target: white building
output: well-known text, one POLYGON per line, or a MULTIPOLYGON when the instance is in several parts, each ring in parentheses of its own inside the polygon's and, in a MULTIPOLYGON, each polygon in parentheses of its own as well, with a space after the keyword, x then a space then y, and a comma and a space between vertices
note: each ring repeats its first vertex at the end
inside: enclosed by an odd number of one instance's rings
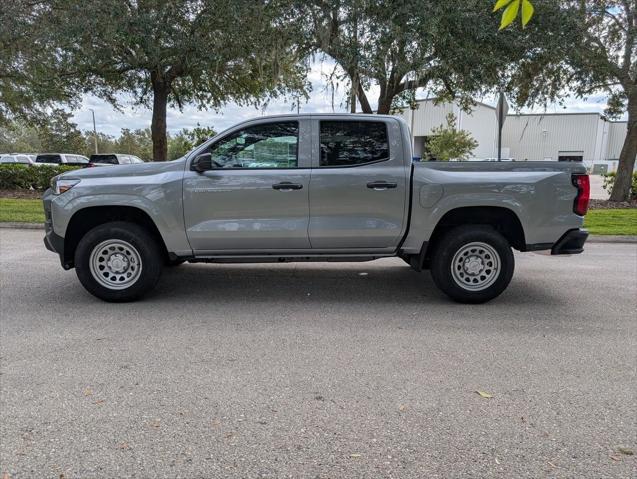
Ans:
POLYGON ((427 137, 431 136, 432 129, 441 125, 446 125, 446 117, 450 112, 456 116, 458 129, 468 130, 479 145, 473 152, 474 158, 492 158, 497 156, 496 134, 497 130, 497 125, 495 113, 495 108, 479 102, 473 109, 471 113, 464 112, 456 105, 448 103, 435 105, 433 100, 418 100, 416 109, 409 109, 396 114, 404 119, 410 127, 412 133, 413 153, 415 157, 422 158, 425 147, 427 137))
MULTIPOLYGON (((609 172, 616 170, 619 156, 626 134, 627 122, 617 122, 605 120, 599 113, 547 113, 543 114, 509 114, 505 120, 502 136, 502 157, 526 160, 582 161, 590 167, 594 164, 606 164, 609 172)), ((448 103, 435 105, 433 99, 419 100, 417 109, 410 109, 396 114, 405 120, 411 128, 414 156, 421 158, 426 147, 426 140, 432 133, 432 128, 446 123, 447 113, 453 113, 457 119, 457 128, 469 131, 478 144, 473 153, 473 159, 497 158, 497 126, 495 108, 479 101, 470 113, 464 112, 456 105, 448 103)))
POLYGON ((616 170, 618 158, 626 135, 627 122, 606 121, 599 113, 552 113, 550 114, 530 114, 508 115, 503 128, 503 145, 508 146, 511 157, 521 160, 535 160, 582 161, 589 167, 594 164, 606 164, 609 172, 616 170))

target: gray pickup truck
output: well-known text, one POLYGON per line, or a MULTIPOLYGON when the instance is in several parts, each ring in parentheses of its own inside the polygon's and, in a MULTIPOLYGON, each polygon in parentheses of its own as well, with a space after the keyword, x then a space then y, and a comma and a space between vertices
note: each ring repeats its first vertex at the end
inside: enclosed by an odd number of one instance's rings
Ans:
POLYGON ((408 125, 393 116, 334 114, 266 117, 241 123, 204 143, 180 159, 168 162, 139 164, 72 171, 55 177, 44 196, 46 247, 59 254, 64 269, 75 267, 79 280, 90 293, 106 301, 131 301, 153 289, 164 266, 195 262, 364 261, 397 255, 418 272, 429 268, 436 285, 451 298, 459 302, 482 303, 498 296, 509 284, 515 267, 512 248, 521 251, 549 250, 553 254, 580 254, 588 234, 581 228, 589 199, 589 181, 582 164, 563 162, 431 162, 413 163, 408 125))

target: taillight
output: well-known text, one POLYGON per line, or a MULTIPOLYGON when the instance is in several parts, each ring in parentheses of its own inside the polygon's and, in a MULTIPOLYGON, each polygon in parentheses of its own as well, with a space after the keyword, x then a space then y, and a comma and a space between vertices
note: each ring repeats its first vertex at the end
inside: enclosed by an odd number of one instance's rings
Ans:
POLYGON ((575 214, 582 216, 586 214, 588 208, 590 197, 590 185, 589 176, 586 174, 572 174, 572 184, 578 189, 573 205, 573 210, 575 214))

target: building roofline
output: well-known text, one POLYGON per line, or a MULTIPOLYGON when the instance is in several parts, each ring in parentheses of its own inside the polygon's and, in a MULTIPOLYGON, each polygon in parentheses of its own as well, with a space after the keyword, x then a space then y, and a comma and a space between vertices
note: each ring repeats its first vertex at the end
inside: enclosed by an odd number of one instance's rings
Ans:
POLYGON ((609 123, 627 123, 627 120, 609 120, 604 118, 601 113, 597 112, 554 112, 552 113, 513 113, 507 114, 507 117, 526 117, 535 116, 539 117, 550 116, 577 116, 575 115, 583 116, 581 115, 591 116, 593 115, 609 123))
MULTIPOLYGON (((602 114, 598 112, 551 112, 549 113, 511 113, 507 114, 507 117, 522 116, 552 116, 575 115, 595 115, 603 119, 602 114)), ((476 104, 486 107, 495 111, 496 107, 480 101, 474 100, 476 104)), ((416 103, 427 102, 435 101, 437 99, 435 98, 416 99, 416 103)), ((627 120, 608 120, 604 119, 604 121, 611 123, 627 123, 627 120)))
MULTIPOLYGON (((493 106, 477 100, 474 100, 475 103, 493 110, 496 110, 496 107, 493 106)), ((418 99, 414 101, 417 103, 434 101, 437 99, 435 98, 427 98, 423 99, 418 99)), ((445 102, 448 103, 450 102, 445 102)))

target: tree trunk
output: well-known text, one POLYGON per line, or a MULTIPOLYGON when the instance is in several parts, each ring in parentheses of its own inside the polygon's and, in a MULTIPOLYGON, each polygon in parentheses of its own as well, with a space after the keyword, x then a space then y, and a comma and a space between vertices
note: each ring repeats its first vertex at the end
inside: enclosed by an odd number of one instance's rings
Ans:
POLYGON ((633 171, 637 154, 637 91, 629 93, 628 102, 628 111, 627 134, 620 154, 618 167, 612 192, 610 197, 610 201, 621 202, 630 200, 630 191, 633 171))
POLYGON ((385 94, 380 96, 379 99, 378 107, 377 112, 379 114, 384 114, 386 115, 390 113, 392 101, 394 95, 385 94))
POLYGON ((371 114, 373 113, 372 109, 370 105, 366 94, 360 81, 360 79, 357 83, 358 98, 361 108, 362 113, 371 114))
POLYGON ((167 155, 166 117, 167 111, 168 96, 170 89, 170 85, 165 82, 159 75, 154 72, 150 74, 153 90, 153 106, 151 128, 151 134, 153 145, 153 161, 167 161, 167 155))

